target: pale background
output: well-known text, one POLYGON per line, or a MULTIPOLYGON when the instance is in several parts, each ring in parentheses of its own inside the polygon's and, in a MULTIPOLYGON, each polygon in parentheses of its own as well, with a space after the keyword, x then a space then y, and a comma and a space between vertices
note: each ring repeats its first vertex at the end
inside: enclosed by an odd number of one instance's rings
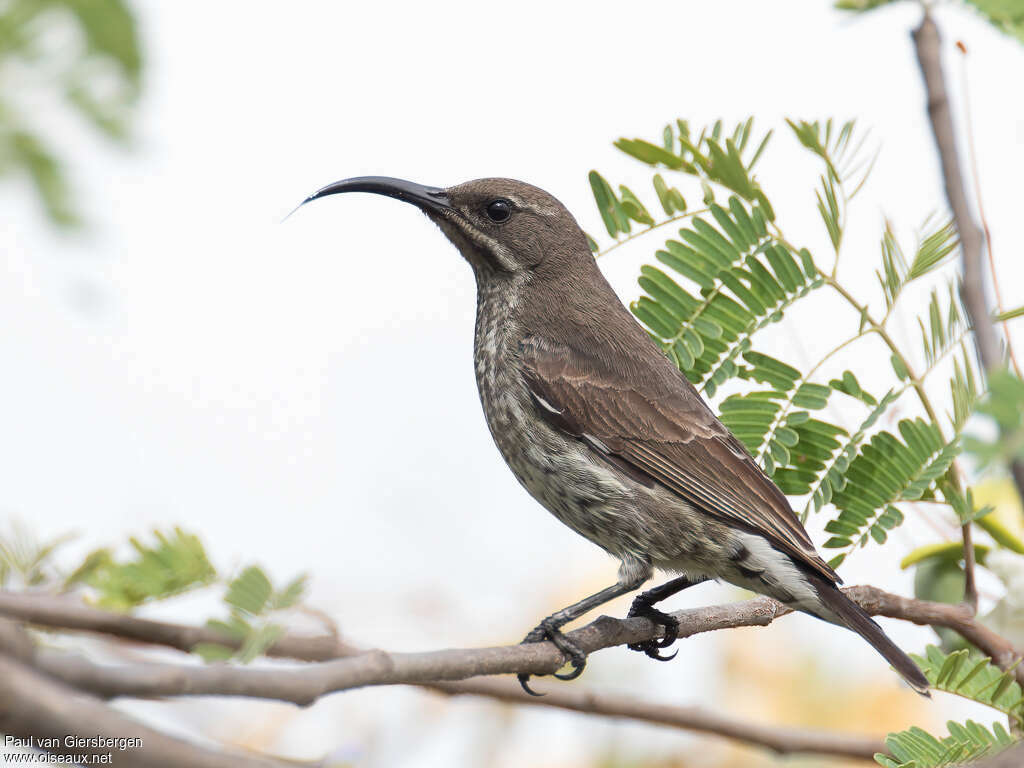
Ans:
MULTIPOLYGON (((880 304, 873 275, 884 216, 892 219, 909 245, 916 225, 944 202, 909 33, 920 11, 908 2, 854 21, 819 2, 586 3, 137 3, 149 68, 132 151, 111 149, 45 101, 31 104, 68 158, 90 228, 78 236, 53 234, 25 185, 0 184, 0 311, 1 518, 22 520, 43 536, 76 530, 75 552, 176 523, 201 533, 216 563, 226 569, 257 560, 281 581, 303 570, 313 575, 310 603, 332 614, 351 641, 400 651, 517 642, 544 614, 612 582, 617 564, 550 518, 516 483, 494 449, 480 413, 470 361, 475 291, 470 271, 435 227, 411 207, 371 195, 330 198, 280 220, 304 195, 347 175, 383 174, 444 186, 481 176, 515 176, 555 193, 595 237, 603 234, 585 176, 591 167, 634 188, 655 209, 648 171, 610 146, 619 135, 657 138, 664 123, 683 116, 696 124, 751 115, 777 132, 759 172, 789 236, 827 254, 811 196, 819 171, 785 127, 783 118, 856 117, 882 149, 874 177, 854 210, 843 270, 862 296, 880 304)), ((478 700, 449 701, 408 689, 371 689, 332 696, 310 710, 251 702, 121 703, 120 707, 175 729, 304 759, 330 754, 359 766, 584 766, 613 757, 688 766, 753 765, 764 757, 683 733, 544 710, 521 711, 478 700)), ((596 654, 580 684, 796 725, 822 724, 873 731, 919 723, 936 727, 965 708, 946 697, 920 702, 858 638, 803 616, 770 627, 687 639, 674 663, 660 665, 621 649, 596 654)), ((982 183, 1008 307, 1024 303, 1018 183, 1024 164, 1024 107, 1019 96, 1024 50, 966 11, 939 11, 947 38, 965 40, 982 183)), ((891 561, 953 529, 912 516, 886 552, 861 551, 844 566, 845 579, 910 592, 910 579, 891 561)), ((799 366, 854 327, 832 302, 820 300, 794 332, 775 332, 765 349, 799 366)), ((600 264, 624 301, 637 296, 636 275, 668 230, 617 250, 600 264)), ((867 345, 838 360, 876 390, 886 379, 867 345)), ((160 609, 159 614, 196 621, 218 610, 200 595, 160 609)), ((740 598, 733 589, 706 585, 672 601, 674 606, 740 598)), ((888 621, 885 627, 911 651, 933 639, 926 630, 888 621)), ((947 67, 959 98, 962 59, 947 45, 947 67)))

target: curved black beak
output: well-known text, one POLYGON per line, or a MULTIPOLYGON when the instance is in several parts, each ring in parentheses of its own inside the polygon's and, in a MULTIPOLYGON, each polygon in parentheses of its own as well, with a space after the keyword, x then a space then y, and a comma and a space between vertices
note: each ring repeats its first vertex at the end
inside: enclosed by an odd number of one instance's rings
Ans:
POLYGON ((414 205, 425 211, 442 211, 451 209, 450 201, 444 189, 426 186, 396 178, 373 176, 366 176, 342 180, 323 187, 305 199, 298 207, 316 199, 335 194, 349 192, 364 192, 384 195, 395 198, 414 205))

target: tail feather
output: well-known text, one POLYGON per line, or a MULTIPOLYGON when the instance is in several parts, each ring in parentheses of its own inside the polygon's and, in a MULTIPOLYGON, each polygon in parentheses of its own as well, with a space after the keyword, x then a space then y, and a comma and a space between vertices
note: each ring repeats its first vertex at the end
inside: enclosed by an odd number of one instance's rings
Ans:
POLYGON ((850 599, 834 585, 818 577, 812 577, 812 582, 824 606, 834 615, 835 619, 829 616, 821 617, 840 623, 860 635, 878 651, 916 692, 927 697, 930 683, 913 660, 890 640, 879 625, 858 605, 850 599))

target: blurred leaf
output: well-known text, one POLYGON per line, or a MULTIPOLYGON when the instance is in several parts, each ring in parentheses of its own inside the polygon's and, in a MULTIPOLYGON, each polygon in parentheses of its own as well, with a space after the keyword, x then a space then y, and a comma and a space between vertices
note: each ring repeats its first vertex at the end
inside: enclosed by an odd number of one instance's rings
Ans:
POLYGON ((1005 33, 1015 38, 1020 42, 1024 42, 1024 5, 1018 0, 966 0, 967 3, 975 8, 991 23, 1005 33))
MULTIPOLYGON (((29 70, 40 76, 23 80, 38 89, 50 89, 75 113, 111 139, 123 140, 141 90, 142 56, 138 32, 132 12, 123 0, 13 0, 0 5, 0 79, 12 80, 9 70, 29 70), (63 47, 59 57, 49 57, 49 48, 41 42, 46 38, 60 35, 71 26, 70 44, 63 47)), ((67 228, 80 222, 74 208, 61 159, 33 121, 36 116, 21 108, 21 102, 0 103, 0 174, 25 173, 32 182, 51 222, 67 228)))
POLYGON ((71 227, 81 222, 71 208, 69 191, 61 168, 56 158, 41 142, 38 138, 23 130, 13 131, 0 131, 0 151, 8 156, 8 161, 3 166, 18 168, 27 173, 33 184, 51 220, 62 227, 71 227))
POLYGON ((944 263, 958 246, 958 238, 956 229, 952 220, 948 219, 944 223, 934 226, 929 218, 922 228, 924 232, 919 240, 916 252, 907 273, 907 281, 909 282, 921 277, 944 263))
MULTIPOLYGON (((902 559, 900 563, 901 570, 931 559, 942 559, 951 561, 955 563, 963 559, 964 555, 964 546, 962 541, 950 541, 930 544, 918 547, 902 559)), ((975 559, 978 564, 983 565, 986 557, 991 548, 983 544, 974 544, 975 559)))
POLYGON ((281 626, 274 624, 267 624, 260 627, 245 638, 237 654, 236 658, 243 663, 248 663, 261 655, 280 638, 284 631, 281 626))
POLYGON ((998 321, 1004 321, 1017 318, 1018 317, 1024 316, 1024 305, 1015 309, 1006 311, 1000 314, 996 315, 994 319, 998 321))
POLYGON ((278 610, 292 607, 300 601, 304 595, 308 586, 308 576, 305 574, 301 574, 288 583, 282 590, 274 592, 269 603, 272 610, 278 610))
POLYGON ((133 560, 119 562, 103 550, 90 554, 83 566, 87 568, 80 581, 98 590, 98 605, 117 610, 126 610, 149 601, 163 599, 209 584, 215 579, 216 573, 198 537, 176 527, 170 534, 153 531, 156 546, 149 545, 135 538, 130 539, 136 555, 133 560))
POLYGON ((983 468, 997 464, 1008 465, 1011 461, 1024 459, 1024 382, 1005 368, 988 374, 989 394, 977 405, 977 411, 995 422, 999 431, 999 437, 993 441, 969 437, 965 441, 965 448, 976 457, 983 468))
POLYGON ((248 566, 236 578, 231 581, 224 599, 230 606, 250 615, 260 615, 267 606, 273 590, 270 581, 262 569, 256 566, 248 566))
POLYGON ((212 663, 226 661, 232 658, 235 654, 236 650, 228 646, 212 643, 205 642, 199 643, 192 647, 191 651, 197 654, 207 663, 212 663))
POLYGON ((835 4, 836 9, 858 12, 862 12, 872 10, 879 7, 897 2, 899 0, 837 0, 835 4))
MULTIPOLYGON (((924 560, 916 566, 914 576, 914 594, 917 599, 952 604, 958 604, 963 601, 965 586, 964 572, 958 560, 937 557, 924 560)), ((951 629, 932 625, 932 628, 940 638, 944 650, 948 652, 969 647, 967 641, 958 633, 951 629)))
POLYGON ((11 576, 18 575, 20 582, 19 587, 34 587, 54 582, 59 579, 58 570, 54 561, 57 551, 75 537, 71 534, 66 534, 42 541, 25 525, 14 519, 9 525, 9 530, 0 537, 0 587, 10 587, 11 576))

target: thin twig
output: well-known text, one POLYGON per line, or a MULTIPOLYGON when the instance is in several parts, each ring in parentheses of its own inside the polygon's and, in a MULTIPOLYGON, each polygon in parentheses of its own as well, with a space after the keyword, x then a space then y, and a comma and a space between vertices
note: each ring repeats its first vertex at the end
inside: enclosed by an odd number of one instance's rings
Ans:
POLYGON ((595 258, 599 258, 635 239, 643 236, 670 224, 708 212, 710 208, 704 208, 678 214, 659 222, 653 224, 644 229, 636 231, 617 241, 608 247, 595 253, 595 258))

